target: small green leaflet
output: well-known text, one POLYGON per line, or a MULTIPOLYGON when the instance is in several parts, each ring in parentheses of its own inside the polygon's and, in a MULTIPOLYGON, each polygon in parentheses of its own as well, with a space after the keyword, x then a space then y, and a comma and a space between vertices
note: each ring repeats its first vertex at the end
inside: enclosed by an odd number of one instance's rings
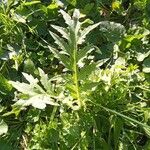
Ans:
POLYGON ((59 26, 53 25, 51 25, 55 30, 59 32, 62 36, 63 37, 68 40, 69 38, 68 32, 67 29, 64 28, 59 26))
POLYGON ((141 62, 150 55, 150 51, 146 52, 148 53, 137 53, 137 59, 140 63, 141 62))
POLYGON ((26 83, 21 83, 17 81, 16 82, 12 81, 9 81, 10 84, 20 92, 28 95, 33 96, 37 94, 38 93, 34 92, 33 87, 30 85, 26 83))
POLYGON ((144 60, 143 65, 143 72, 148 73, 150 73, 150 57, 148 57, 148 58, 144 60))
POLYGON ((94 49, 95 48, 91 45, 88 45, 82 49, 81 50, 77 52, 77 62, 78 62, 82 60, 87 57, 87 54, 91 53, 94 49))
POLYGON ((68 26, 72 26, 73 25, 73 21, 69 15, 69 13, 68 15, 65 11, 61 10, 60 11, 60 12, 62 15, 65 21, 68 26))
POLYGON ((82 31, 81 32, 81 36, 79 38, 77 43, 80 44, 82 44, 85 40, 86 35, 95 28, 101 24, 99 23, 95 23, 97 24, 91 25, 89 26, 82 31))
POLYGON ((8 82, 6 78, 0 73, 0 86, 1 84, 0 89, 0 94, 5 94, 11 91, 12 87, 8 82))
POLYGON ((45 90, 50 91, 51 90, 50 86, 51 88, 51 84, 48 78, 48 75, 44 73, 45 72, 41 69, 39 68, 38 67, 40 78, 41 76, 40 81, 43 86, 45 90))
POLYGON ((65 52, 67 52, 65 53, 69 55, 70 51, 70 47, 69 46, 64 40, 54 33, 50 31, 51 36, 52 36, 55 41, 55 42, 59 47, 61 49, 65 52))
POLYGON ((0 135, 7 133, 8 129, 8 125, 2 120, 4 119, 0 119, 0 135))
POLYGON ((32 2, 28 2, 22 3, 26 6, 29 6, 41 3, 41 1, 30 1, 32 2))

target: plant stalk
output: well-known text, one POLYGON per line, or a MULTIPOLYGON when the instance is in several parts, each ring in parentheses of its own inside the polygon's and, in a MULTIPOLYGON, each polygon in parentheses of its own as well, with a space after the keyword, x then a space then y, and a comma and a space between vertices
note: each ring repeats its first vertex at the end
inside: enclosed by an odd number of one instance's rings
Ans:
POLYGON ((76 40, 75 40, 73 52, 73 58, 74 62, 73 65, 73 78, 76 90, 77 99, 79 103, 79 106, 82 107, 82 102, 80 98, 79 86, 78 79, 78 74, 77 59, 77 44, 76 40))

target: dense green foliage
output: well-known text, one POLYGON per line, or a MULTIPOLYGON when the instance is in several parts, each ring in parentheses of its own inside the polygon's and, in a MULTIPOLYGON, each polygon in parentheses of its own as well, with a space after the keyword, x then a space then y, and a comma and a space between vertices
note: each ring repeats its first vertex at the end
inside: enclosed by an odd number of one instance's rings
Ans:
POLYGON ((0 3, 0 150, 71 150, 150 150, 150 49, 150 0, 40 0, 2 0, 0 3))

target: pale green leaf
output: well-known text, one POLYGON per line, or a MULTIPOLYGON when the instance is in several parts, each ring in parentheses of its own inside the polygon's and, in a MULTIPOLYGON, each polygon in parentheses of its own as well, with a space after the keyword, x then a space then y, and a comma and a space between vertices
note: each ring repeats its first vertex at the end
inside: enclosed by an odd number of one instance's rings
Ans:
POLYGON ((46 107, 47 103, 48 105, 59 106, 59 104, 53 101, 49 95, 43 94, 38 94, 28 99, 24 100, 25 99, 19 99, 14 105, 13 103, 12 109, 13 107, 12 111, 9 112, 4 114, 3 116, 7 116, 13 114, 15 114, 17 116, 20 112, 20 111, 25 109, 26 107, 31 105, 36 108, 40 109, 44 109, 46 107))
POLYGON ((106 63, 109 59, 110 58, 105 58, 107 59, 102 59, 96 62, 97 65, 95 66, 100 67, 106 63))
POLYGON ((37 94, 38 93, 34 92, 32 85, 30 85, 26 83, 21 83, 17 81, 16 82, 12 81, 9 81, 10 84, 20 92, 25 93, 23 94, 27 94, 33 96, 37 94))
POLYGON ((65 52, 64 54, 64 51, 59 52, 59 51, 52 47, 48 45, 48 48, 52 51, 50 52, 54 53, 55 57, 60 60, 67 69, 72 70, 71 66, 72 68, 72 61, 70 61, 70 59, 66 54, 65 52))
POLYGON ((50 89, 48 90, 50 90, 51 85, 49 84, 51 84, 48 79, 48 75, 44 73, 44 71, 42 69, 38 68, 40 76, 41 77, 40 80, 41 83, 45 89, 46 90, 50 89))
POLYGON ((126 34, 125 39, 127 42, 131 42, 135 39, 140 39, 144 37, 144 35, 142 34, 138 34, 136 35, 127 35, 126 34))
POLYGON ((24 62, 24 72, 29 73, 34 73, 35 70, 35 66, 32 60, 28 58, 28 60, 27 58, 24 62))
POLYGON ((59 26, 53 25, 51 25, 54 29, 60 33, 64 38, 68 40, 69 38, 68 32, 67 29, 64 28, 59 26))
POLYGON ((56 0, 56 4, 62 8, 64 7, 64 3, 60 0, 56 0))
POLYGON ((146 53, 142 52, 144 53, 138 53, 137 56, 137 60, 140 62, 144 60, 144 59, 150 55, 150 51, 149 51, 146 53))
POLYGON ((28 100, 27 99, 26 105, 31 105, 36 108, 40 109, 44 109, 46 107, 46 103, 47 104, 55 106, 60 106, 49 97, 51 96, 45 95, 40 94, 32 97, 28 100))
POLYGON ((73 21, 69 15, 69 13, 68 15, 65 11, 61 10, 60 11, 61 15, 62 14, 65 21, 68 26, 72 27, 73 25, 73 21))
POLYGON ((29 6, 41 3, 41 1, 30 1, 32 2, 28 2, 22 3, 26 6, 29 6))
POLYGON ((80 17, 80 11, 77 9, 75 9, 73 13, 73 18, 78 20, 80 17))
POLYGON ((47 9, 48 9, 52 10, 58 8, 59 6, 55 3, 53 3, 49 5, 48 4, 47 9))
POLYGON ((60 59, 63 64, 67 69, 72 70, 72 61, 69 60, 71 59, 67 56, 63 54, 59 54, 60 59))
POLYGON ((57 59, 60 59, 59 55, 59 51, 52 47, 53 46, 48 45, 48 47, 50 50, 54 55, 57 59))
POLYGON ((82 31, 81 32, 81 36, 79 38, 77 43, 80 44, 82 44, 84 41, 87 34, 95 28, 101 24, 99 23, 95 23, 97 24, 91 25, 89 26, 82 31))
POLYGON ((55 42, 59 47, 61 49, 65 52, 67 52, 65 53, 69 55, 70 51, 69 45, 61 38, 57 35, 54 33, 50 31, 51 36, 52 36, 55 41, 55 42))
POLYGON ((145 73, 150 73, 150 67, 143 67, 143 70, 141 70, 145 73))
POLYGON ((38 79, 36 79, 31 75, 26 74, 28 73, 22 73, 26 80, 31 84, 37 84, 38 83, 38 79))
POLYGON ((34 107, 40 109, 45 109, 46 105, 43 101, 37 99, 35 99, 39 101, 34 101, 30 104, 34 107))
POLYGON ((13 106, 14 110, 12 111, 16 110, 17 111, 24 109, 26 107, 31 105, 36 108, 40 109, 44 109, 46 106, 46 104, 55 106, 59 106, 58 103, 54 102, 49 95, 43 94, 38 94, 32 97, 27 100, 19 99, 13 106))
POLYGON ((18 22, 25 23, 26 23, 26 18, 25 17, 18 14, 14 14, 13 19, 18 22))
POLYGON ((11 91, 12 87, 8 82, 8 81, 0 72, 0 93, 6 94, 6 93, 11 91))
POLYGON ((8 125, 2 120, 0 120, 0 135, 7 133, 8 129, 8 125))
POLYGON ((42 87, 37 84, 35 86, 34 84, 34 89, 33 89, 38 95, 38 93, 42 93, 45 94, 46 93, 43 89, 42 87))
POLYGON ((77 52, 77 62, 82 60, 87 57, 87 54, 91 53, 94 49, 92 45, 88 45, 82 49, 81 50, 77 52))
POLYGON ((73 17, 74 27, 75 38, 77 39, 78 33, 79 32, 81 23, 79 22, 80 14, 79 10, 77 9, 75 9, 73 15, 72 19, 73 17))
POLYGON ((148 73, 150 73, 150 57, 148 57, 148 58, 144 60, 143 65, 143 72, 148 73))
POLYGON ((123 57, 119 57, 115 62, 115 65, 124 65, 125 67, 125 63, 126 63, 124 58, 123 57))
POLYGON ((139 62, 140 62, 144 60, 145 58, 145 54, 139 53, 138 52, 137 59, 139 62))

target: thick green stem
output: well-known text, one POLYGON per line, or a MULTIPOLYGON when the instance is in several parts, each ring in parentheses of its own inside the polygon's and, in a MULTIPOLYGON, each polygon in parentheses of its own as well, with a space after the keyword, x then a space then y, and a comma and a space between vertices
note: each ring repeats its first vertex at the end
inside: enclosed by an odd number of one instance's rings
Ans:
POLYGON ((80 108, 82 106, 82 102, 80 98, 79 86, 78 79, 78 73, 77 58, 77 45, 75 41, 74 45, 73 54, 73 61, 74 59, 73 68, 73 79, 76 90, 77 99, 79 103, 80 108))

